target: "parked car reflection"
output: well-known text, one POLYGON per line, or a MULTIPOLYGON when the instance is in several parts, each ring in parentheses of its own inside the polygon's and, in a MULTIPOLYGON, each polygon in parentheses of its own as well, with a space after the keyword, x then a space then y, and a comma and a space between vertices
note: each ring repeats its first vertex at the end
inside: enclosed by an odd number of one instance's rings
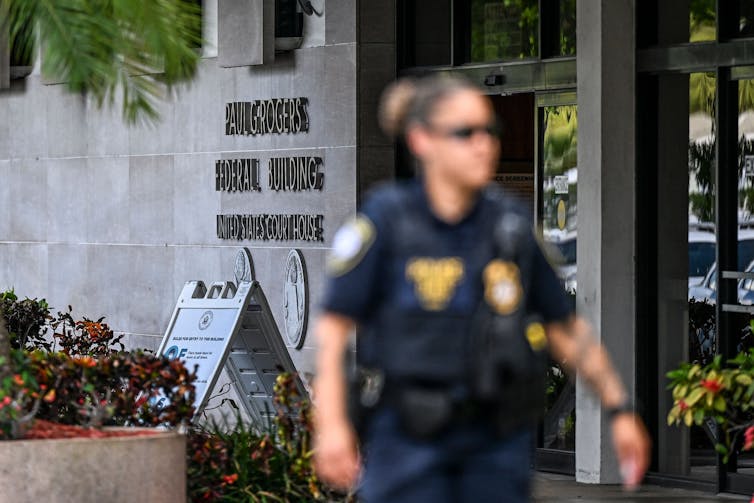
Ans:
MULTIPOLYGON (((688 300, 694 299, 700 301, 706 300, 712 303, 716 301, 716 282, 717 278, 716 271, 717 267, 715 261, 709 268, 702 281, 692 285, 692 273, 696 273, 704 261, 709 259, 708 237, 702 233, 711 232, 697 226, 693 231, 690 223, 689 240, 689 279, 688 300), (694 236, 693 253, 692 250, 692 232, 694 236), (692 252, 695 256, 692 270, 692 252)), ((754 229, 742 224, 738 231, 738 243, 737 250, 738 258, 737 271, 752 272, 752 261, 754 261, 754 229)), ((743 292, 744 286, 743 281, 739 281, 739 302, 744 302, 754 303, 754 286, 750 282, 745 285, 753 290, 743 292), (751 297, 752 302, 748 301, 751 297)), ((713 252, 715 244, 712 242, 713 252)))
POLYGON ((576 230, 570 231, 550 230, 545 232, 544 236, 546 244, 550 246, 550 255, 554 255, 556 271, 563 282, 566 292, 575 292, 577 289, 577 234, 576 230))
POLYGON ((717 270, 717 265, 715 261, 712 265, 701 283, 697 285, 689 287, 688 292, 688 300, 707 301, 713 304, 716 302, 717 270))
POLYGON ((714 229, 713 225, 694 224, 690 223, 688 235, 688 258, 689 262, 688 283, 689 288, 702 284, 706 274, 715 260, 716 244, 714 229))
MULTIPOLYGON (((714 263, 704 278, 703 282, 699 285, 689 288, 688 297, 689 300, 706 301, 712 304, 716 304, 717 270, 717 264, 714 263)), ((739 305, 754 305, 754 279, 743 279, 738 281, 737 286, 737 296, 739 305)), ((746 272, 754 272, 754 261, 751 261, 744 270, 746 272)))

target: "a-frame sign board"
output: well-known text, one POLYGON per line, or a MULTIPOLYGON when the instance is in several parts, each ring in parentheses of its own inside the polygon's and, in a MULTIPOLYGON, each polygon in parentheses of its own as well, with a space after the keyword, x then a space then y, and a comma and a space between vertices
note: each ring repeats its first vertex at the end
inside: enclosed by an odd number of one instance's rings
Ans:
MULTIPOLYGON (((295 373, 296 369, 281 336, 259 282, 244 282, 237 286, 231 282, 214 283, 208 288, 200 281, 189 281, 184 286, 157 354, 182 359, 190 370, 197 366, 195 418, 199 417, 207 402, 224 365, 227 369, 245 410, 256 424, 264 427, 275 413, 273 401, 275 380, 282 372, 295 373)), ((297 376, 297 385, 302 396, 306 396, 306 390, 297 376)))

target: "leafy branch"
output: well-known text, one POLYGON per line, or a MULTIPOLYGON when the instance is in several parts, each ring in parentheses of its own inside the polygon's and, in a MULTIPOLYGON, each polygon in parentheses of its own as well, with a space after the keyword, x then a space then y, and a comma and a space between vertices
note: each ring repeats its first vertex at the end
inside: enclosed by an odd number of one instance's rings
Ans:
POLYGON ((191 79, 195 73, 199 57, 197 49, 201 44, 201 10, 199 2, 186 0, 9 0, 0 0, 0 28, 8 30, 10 40, 16 41, 15 53, 30 61, 38 44, 41 49, 43 75, 63 81, 70 91, 87 93, 94 98, 98 106, 114 104, 118 91, 122 96, 123 117, 129 124, 145 120, 153 123, 158 119, 157 102, 167 97, 173 85, 191 79), (36 27, 36 36, 25 36, 30 26, 36 27))
POLYGON ((667 373, 670 383, 674 404, 667 417, 668 425, 684 423, 688 428, 693 425, 702 426, 707 419, 713 420, 719 427, 715 448, 722 456, 725 463, 731 454, 739 450, 748 450, 754 447, 754 348, 746 352, 742 352, 724 366, 720 355, 716 356, 709 364, 703 366, 696 363, 683 363, 677 368, 667 373), (743 433, 746 441, 741 445, 740 438, 743 433))

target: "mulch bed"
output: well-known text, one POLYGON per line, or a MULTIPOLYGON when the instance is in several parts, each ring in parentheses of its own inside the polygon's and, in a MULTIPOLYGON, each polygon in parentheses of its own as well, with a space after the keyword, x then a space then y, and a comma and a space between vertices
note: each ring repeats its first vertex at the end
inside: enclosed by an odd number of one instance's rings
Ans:
POLYGON ((53 439, 76 438, 100 438, 121 437, 144 436, 156 434, 159 430, 122 428, 112 429, 106 429, 88 428, 80 426, 66 425, 43 420, 35 420, 32 426, 26 433, 23 438, 26 439, 53 439))

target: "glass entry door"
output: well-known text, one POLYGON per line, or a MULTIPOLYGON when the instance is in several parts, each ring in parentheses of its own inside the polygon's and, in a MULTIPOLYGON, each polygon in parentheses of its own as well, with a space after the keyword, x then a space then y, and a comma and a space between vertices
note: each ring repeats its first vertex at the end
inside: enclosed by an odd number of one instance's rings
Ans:
POLYGON ((636 210, 639 227, 637 250, 640 273, 637 299, 643 346, 638 352, 638 370, 645 416, 655 442, 651 479, 665 479, 706 489, 751 494, 754 489, 754 456, 749 452, 740 453, 724 465, 713 447, 718 428, 713 420, 691 428, 668 426, 667 417, 675 401, 667 387, 666 373, 685 361, 706 365, 718 354, 724 361, 754 346, 754 128, 754 68, 718 68, 714 70, 639 76, 640 110, 656 114, 657 120, 646 120, 641 131, 637 156, 637 183, 642 199, 636 210))
MULTIPOLYGON (((754 325, 754 66, 718 70, 717 98, 720 129, 717 140, 718 180, 716 208, 719 229, 718 236, 718 260, 720 264, 718 275, 717 323, 719 340, 718 352, 729 358, 740 352, 749 350, 754 347, 753 329, 754 325)), ((754 452, 742 450, 739 443, 738 452, 727 465, 721 465, 720 486, 726 490, 750 494, 754 489, 754 452)))
MULTIPOLYGON (((578 227, 577 194, 578 171, 577 162, 577 142, 578 130, 576 96, 575 91, 540 94, 532 92, 490 96, 501 126, 501 156, 496 181, 506 192, 529 206, 537 226, 541 229, 545 250, 556 267, 564 288, 574 303, 577 289, 577 231, 578 227)), ((571 474, 575 473, 575 382, 565 372, 559 362, 551 361, 547 371, 546 407, 543 420, 538 427, 536 469, 571 474)))
MULTIPOLYGON (((536 108, 537 122, 538 199, 536 207, 537 222, 541 226, 542 238, 546 251, 555 266, 564 288, 574 304, 577 290, 577 256, 578 226, 577 195, 578 169, 577 156, 578 134, 578 118, 575 92, 538 95, 536 108)), ((575 381, 564 371, 561 363, 553 360, 548 367, 546 407, 537 442, 538 452, 536 465, 539 469, 573 473, 575 468, 574 464, 576 413, 575 381)))

